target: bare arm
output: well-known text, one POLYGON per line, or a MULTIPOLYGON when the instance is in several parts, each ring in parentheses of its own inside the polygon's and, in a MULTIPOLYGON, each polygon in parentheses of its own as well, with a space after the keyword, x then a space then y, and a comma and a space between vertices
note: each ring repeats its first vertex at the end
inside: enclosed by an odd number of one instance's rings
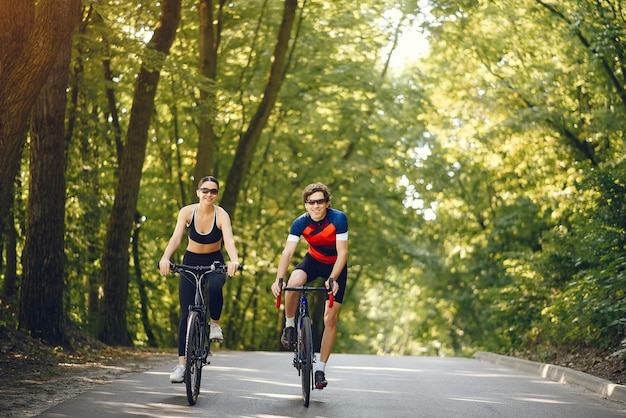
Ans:
POLYGON ((170 260, 172 256, 178 248, 182 240, 185 230, 187 221, 190 213, 193 209, 190 205, 182 208, 179 212, 175 228, 173 233, 165 249, 159 264, 159 268, 162 274, 165 275, 169 273, 170 269, 170 260))
POLYGON ((220 224, 219 226, 222 231, 223 241, 224 239, 224 245, 229 257, 228 270, 228 275, 233 276, 236 272, 239 266, 238 253, 235 244, 230 217, 224 209, 220 207, 216 207, 216 210, 219 210, 219 219, 220 224))
MULTIPOLYGON (((288 268, 296 249, 298 242, 292 241, 286 241, 285 247, 283 251, 278 265, 276 277, 276 281, 272 285, 272 291, 275 297, 278 297, 280 294, 282 289, 278 288, 278 279, 285 278, 288 268)), ((283 282, 283 287, 287 286, 286 285, 286 281, 283 282)))
POLYGON ((333 278, 335 282, 333 287, 333 294, 336 294, 339 289, 339 285, 335 281, 345 266, 347 262, 348 254, 348 243, 347 239, 342 241, 336 241, 337 258, 330 275, 329 278, 333 278))

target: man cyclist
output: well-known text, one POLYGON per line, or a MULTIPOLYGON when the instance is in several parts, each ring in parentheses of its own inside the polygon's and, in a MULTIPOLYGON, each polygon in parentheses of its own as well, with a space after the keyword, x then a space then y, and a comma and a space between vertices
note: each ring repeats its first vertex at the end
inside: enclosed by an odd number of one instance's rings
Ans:
MULTIPOLYGON (((347 280, 348 234, 348 224, 346 214, 330 207, 331 196, 327 187, 321 183, 312 183, 305 188, 302 195, 306 211, 292 223, 287 240, 278 265, 276 279, 271 288, 275 297, 279 296, 282 290, 278 285, 279 280, 285 276, 301 236, 309 245, 308 252, 292 272, 287 283, 283 282, 283 286, 301 286, 320 277, 324 278, 326 287, 330 287, 328 279, 333 279, 334 304, 331 309, 326 300, 324 315, 324 330, 321 343, 320 360, 316 365, 315 378, 315 387, 320 390, 327 386, 325 367, 331 352, 336 337, 338 316, 341 308, 347 280)), ((293 349, 295 318, 298 301, 297 292, 285 292, 285 326, 280 341, 286 349, 293 349)))

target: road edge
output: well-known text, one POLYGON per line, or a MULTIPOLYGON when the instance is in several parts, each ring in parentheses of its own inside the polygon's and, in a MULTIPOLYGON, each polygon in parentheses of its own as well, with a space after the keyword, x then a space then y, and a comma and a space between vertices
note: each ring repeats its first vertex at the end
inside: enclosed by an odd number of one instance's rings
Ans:
POLYGON ((536 375, 549 380, 561 383, 577 385, 597 394, 604 398, 619 402, 626 403, 626 386, 617 384, 582 372, 559 366, 531 361, 482 351, 477 351, 473 356, 473 358, 520 371, 533 375, 536 375))

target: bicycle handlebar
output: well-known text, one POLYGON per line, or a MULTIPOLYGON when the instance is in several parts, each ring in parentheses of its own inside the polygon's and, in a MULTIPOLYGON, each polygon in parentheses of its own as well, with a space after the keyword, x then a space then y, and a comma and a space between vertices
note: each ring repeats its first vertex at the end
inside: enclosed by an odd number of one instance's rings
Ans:
MULTIPOLYGON (((222 274, 226 274, 227 270, 227 264, 215 261, 213 264, 207 266, 205 265, 200 265, 194 266, 182 264, 170 263, 170 270, 173 272, 180 273, 194 271, 204 273, 210 272, 214 272, 222 274)), ((244 270, 244 266, 239 264, 238 269, 240 271, 244 270)))
POLYGON ((299 292, 308 291, 327 291, 329 302, 329 308, 332 308, 334 304, 334 293, 333 295, 334 280, 331 278, 329 278, 329 290, 324 287, 312 287, 306 286, 290 287, 286 287, 282 290, 283 283, 283 279, 281 278, 278 283, 279 288, 281 289, 281 293, 279 295, 276 300, 276 308, 280 308, 281 301, 282 297, 282 291, 301 291, 299 292))

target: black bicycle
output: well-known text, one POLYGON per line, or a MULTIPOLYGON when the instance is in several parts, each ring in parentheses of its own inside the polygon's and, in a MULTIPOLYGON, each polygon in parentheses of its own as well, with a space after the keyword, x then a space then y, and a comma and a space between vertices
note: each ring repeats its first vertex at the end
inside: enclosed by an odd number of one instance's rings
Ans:
MULTIPOLYGON (((298 316, 297 337, 294 351, 293 366, 297 369, 302 381, 302 397, 305 408, 309 406, 311 390, 314 384, 313 375, 313 365, 316 361, 312 337, 311 320, 309 314, 307 292, 323 291, 328 293, 329 307, 333 308, 334 299, 332 290, 333 288, 333 280, 329 279, 330 292, 326 287, 301 286, 295 287, 285 287, 284 291, 295 291, 300 293, 298 316)), ((276 300, 276 307, 280 308, 282 292, 276 300)), ((283 285, 283 279, 279 279, 278 285, 281 289, 283 285)))
MULTIPOLYGON (((207 357, 211 356, 210 347, 210 341, 207 337, 207 307, 205 303, 203 289, 206 282, 205 278, 209 273, 227 274, 227 265, 216 260, 211 266, 193 266, 170 263, 170 271, 180 273, 190 281, 195 280, 196 289, 195 293, 194 304, 189 306, 189 312, 187 324, 185 347, 185 370, 184 379, 186 386, 187 399, 190 405, 194 405, 198 398, 203 366, 210 364, 207 357)), ((244 267, 239 266, 240 271, 244 267)))

